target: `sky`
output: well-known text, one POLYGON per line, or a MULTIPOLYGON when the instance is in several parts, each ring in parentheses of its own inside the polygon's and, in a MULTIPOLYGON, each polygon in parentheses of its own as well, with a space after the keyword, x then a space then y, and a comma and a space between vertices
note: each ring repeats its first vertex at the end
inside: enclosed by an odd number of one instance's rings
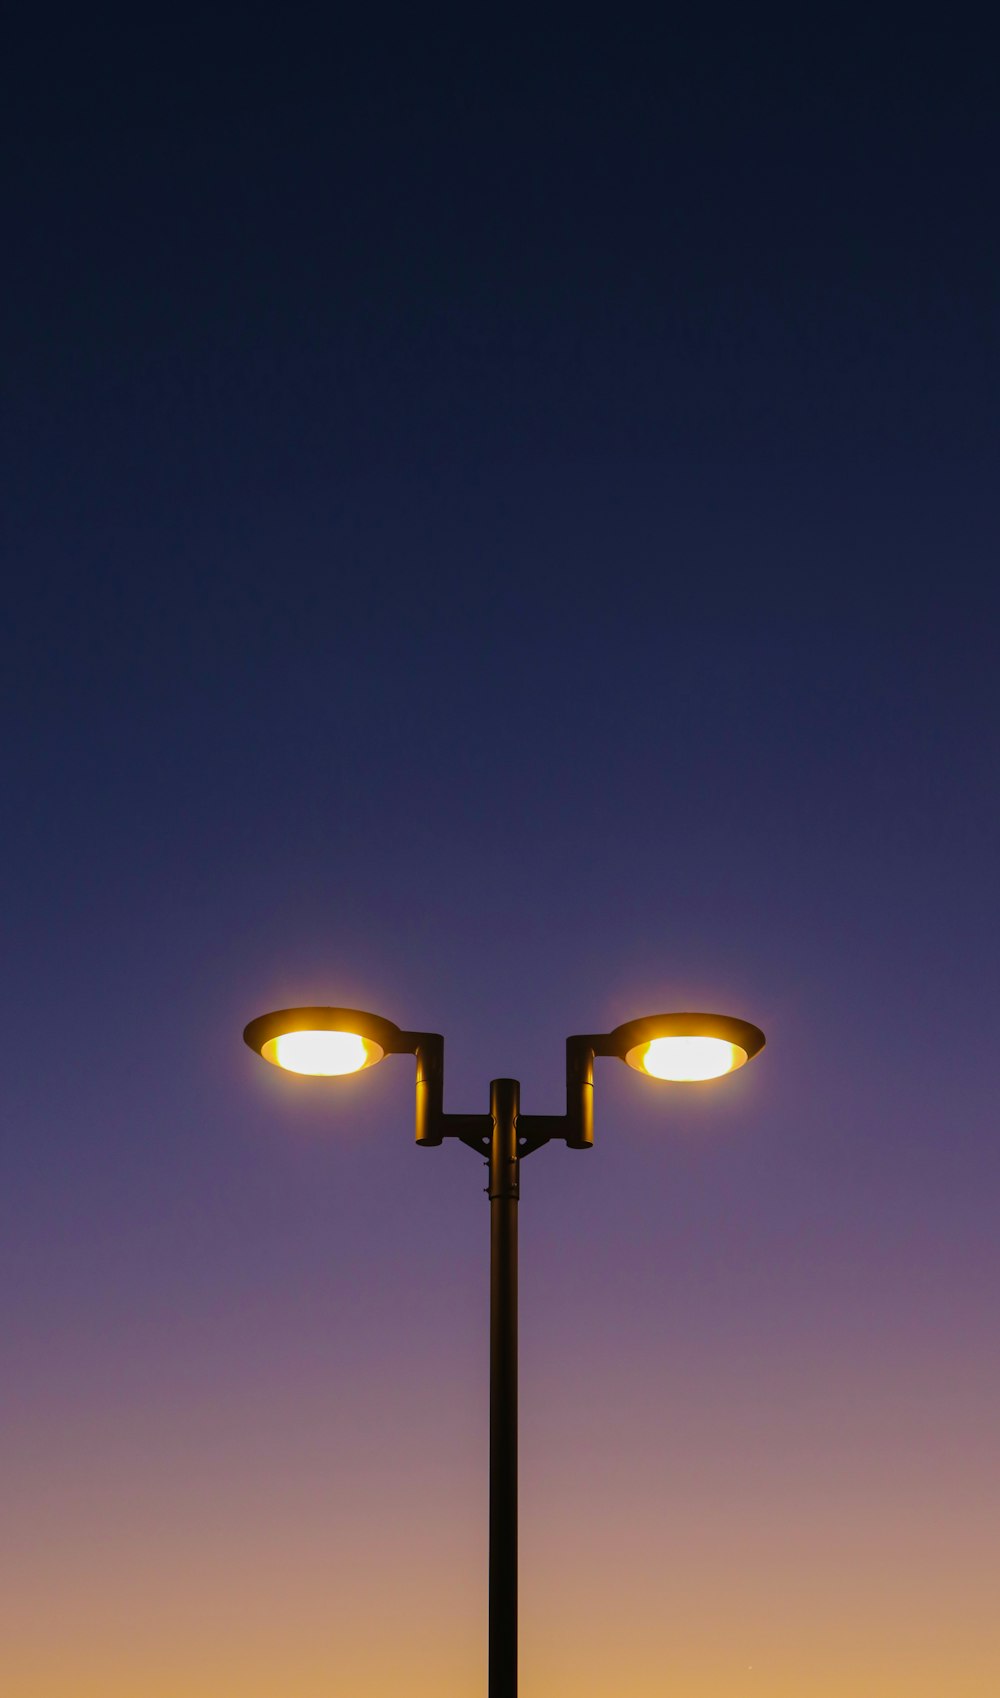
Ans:
POLYGON ((471 1151, 414 1147, 412 1062, 402 1057, 342 1082, 290 1080, 241 1044, 252 1015, 298 1002, 357 1006, 446 1036, 446 1108, 484 1113, 491 1077, 518 1077, 526 1113, 561 1109, 565 1036, 667 1009, 711 1008, 763 1026, 764 1054, 716 1086, 659 1086, 609 1060, 598 1063, 594 1150, 540 1149, 521 1173, 521 1698, 992 1698, 998 1689, 996 987, 998 905, 996 52, 967 18, 895 13, 362 13, 211 7, 24 16, 8 43, 5 108, 3 854, 4 1179, 1 1198, 0 1683, 10 1698, 458 1698, 485 1691, 488 1209, 471 1151))

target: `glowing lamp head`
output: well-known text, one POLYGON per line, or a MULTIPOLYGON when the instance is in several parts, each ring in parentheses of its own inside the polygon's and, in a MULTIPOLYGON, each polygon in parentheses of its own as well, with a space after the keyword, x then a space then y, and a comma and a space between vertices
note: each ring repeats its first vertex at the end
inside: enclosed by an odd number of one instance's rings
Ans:
POLYGON ((765 1038, 759 1028, 736 1018, 706 1013, 675 1013, 648 1017, 626 1023, 615 1030, 608 1039, 609 1052, 617 1055, 632 1068, 654 1079, 675 1082, 701 1082, 721 1077, 741 1067, 764 1047, 765 1038))
POLYGON ((244 1029, 245 1043, 266 1061, 287 1072, 314 1077, 337 1077, 356 1073, 376 1064, 386 1055, 407 1047, 401 1029, 383 1018, 354 1009, 320 1007, 281 1010, 258 1017, 244 1029))
POLYGON ((720 1077, 745 1063, 748 1055, 742 1048, 726 1040, 709 1036, 664 1036, 634 1047, 624 1058, 628 1065, 657 1079, 680 1082, 702 1081, 720 1077))
POLYGON ((384 1052, 379 1045, 352 1032, 304 1029, 279 1034, 263 1043, 260 1052, 263 1058, 288 1071, 311 1076, 339 1076, 356 1072, 381 1060, 384 1052))

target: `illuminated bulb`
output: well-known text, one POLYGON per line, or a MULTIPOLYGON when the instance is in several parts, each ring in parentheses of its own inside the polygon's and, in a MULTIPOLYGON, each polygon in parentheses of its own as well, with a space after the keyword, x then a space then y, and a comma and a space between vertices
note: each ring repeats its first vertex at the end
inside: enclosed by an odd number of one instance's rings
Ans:
POLYGON ((723 1039, 704 1036, 668 1036, 652 1040, 645 1048, 645 1053, 637 1058, 640 1068, 655 1078, 674 1081, 701 1081, 721 1076, 746 1062, 747 1054, 743 1049, 723 1039))
POLYGON ((303 1030, 281 1034, 265 1043, 260 1051, 263 1057, 286 1070, 301 1074, 332 1076, 353 1073, 382 1058, 381 1047, 353 1033, 328 1030, 303 1030))

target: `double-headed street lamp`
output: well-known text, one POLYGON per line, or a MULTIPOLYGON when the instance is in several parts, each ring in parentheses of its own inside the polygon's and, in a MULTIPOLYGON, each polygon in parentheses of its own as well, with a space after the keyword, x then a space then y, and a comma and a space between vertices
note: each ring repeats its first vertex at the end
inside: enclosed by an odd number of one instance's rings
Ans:
POLYGON ((595 1057, 616 1057, 654 1080, 703 1082, 732 1072, 758 1054, 766 1042, 760 1028, 739 1019, 704 1013, 672 1013, 625 1022, 610 1033, 571 1036, 566 1045, 567 1106, 565 1115, 521 1115, 518 1080, 492 1080, 488 1115, 447 1114, 443 1107, 443 1037, 433 1033, 405 1031, 386 1019, 350 1008, 306 1007, 277 1011, 252 1020, 243 1033, 246 1043, 264 1059, 294 1074, 333 1076, 357 1072, 395 1053, 416 1057, 416 1142, 422 1146, 440 1145, 446 1137, 456 1138, 488 1161, 491 1222, 489 1601, 488 1698, 517 1698, 517 1211, 520 1161, 555 1137, 574 1149, 588 1149, 593 1144, 593 1081, 595 1057))

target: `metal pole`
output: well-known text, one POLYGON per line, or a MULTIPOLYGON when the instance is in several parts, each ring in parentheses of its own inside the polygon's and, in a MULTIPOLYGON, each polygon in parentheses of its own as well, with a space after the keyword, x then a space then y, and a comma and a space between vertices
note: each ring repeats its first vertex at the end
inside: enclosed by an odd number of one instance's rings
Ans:
POLYGON ((493 1118, 489 1162, 489 1189, 491 1224, 489 1623, 488 1682, 489 1698, 517 1698, 518 1527, 517 1480, 517 1212, 519 1188, 517 1125, 519 1082, 502 1078, 491 1082, 491 1114, 493 1118))

